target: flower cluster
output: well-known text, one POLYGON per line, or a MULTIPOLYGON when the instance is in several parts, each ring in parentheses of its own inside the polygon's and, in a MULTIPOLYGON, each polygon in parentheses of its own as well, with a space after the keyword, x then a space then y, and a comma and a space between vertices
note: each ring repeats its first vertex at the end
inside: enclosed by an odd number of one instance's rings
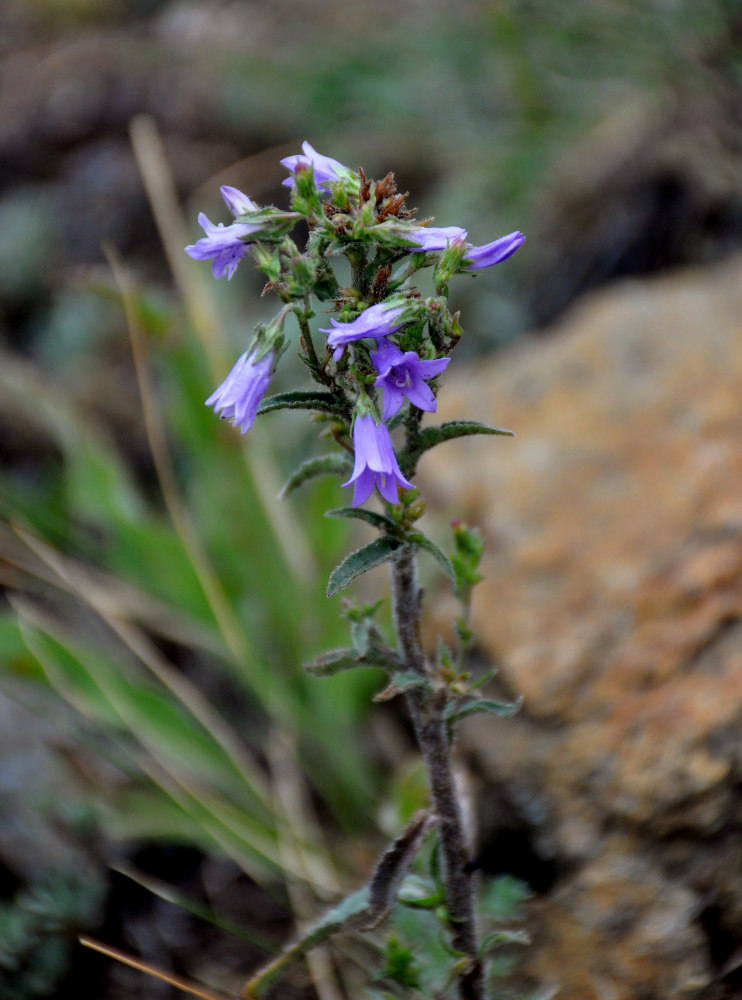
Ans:
MULTIPOLYGON (((299 322, 301 357, 325 393, 321 409, 333 413, 335 439, 354 453, 353 471, 344 486, 353 486, 353 505, 364 504, 375 488, 389 504, 399 503, 399 491, 413 488, 401 469, 388 425, 407 405, 408 467, 412 450, 410 434, 414 435, 422 413, 436 411, 436 380, 447 367, 460 334, 456 317, 447 312, 447 282, 453 274, 486 268, 510 258, 524 242, 523 234, 516 231, 479 247, 467 242, 467 231, 457 226, 437 227, 416 224, 390 174, 380 181, 368 181, 362 170, 353 171, 304 142, 302 152, 280 161, 291 175, 282 183, 292 189, 292 212, 260 207, 236 188, 222 186, 221 193, 235 220, 229 225, 213 224, 202 212, 197 218, 206 235, 185 250, 195 260, 212 260, 213 276, 231 278, 243 257, 249 252, 285 305, 274 322, 259 329, 253 342, 206 404, 245 433, 255 421, 283 345, 283 319, 292 312, 299 322), (336 313, 319 332, 327 336, 324 359, 316 353, 309 325, 311 295, 326 303, 330 300, 336 313), (434 265, 439 297, 424 301, 408 281, 417 269, 434 265), (339 252, 348 257, 353 275, 353 289, 341 288, 329 262, 339 252), (307 249, 302 255, 287 233, 298 218, 305 218, 311 234, 307 249)), ((317 407, 317 394, 305 393, 308 408, 317 407)))

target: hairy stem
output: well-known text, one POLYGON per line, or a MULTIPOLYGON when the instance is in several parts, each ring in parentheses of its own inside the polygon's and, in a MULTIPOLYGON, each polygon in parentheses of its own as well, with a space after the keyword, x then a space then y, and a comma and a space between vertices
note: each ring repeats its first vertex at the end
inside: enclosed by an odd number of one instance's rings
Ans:
MULTIPOLYGON (((467 957, 459 977, 458 989, 460 1000, 485 1000, 484 968, 478 953, 478 937, 474 907, 475 879, 469 865, 469 850, 453 775, 450 744, 445 719, 446 693, 444 689, 430 692, 414 688, 407 696, 418 743, 425 762, 434 808, 439 824, 441 846, 445 867, 446 902, 450 920, 453 947, 467 957)), ((428 672, 420 638, 420 593, 417 583, 414 551, 409 548, 391 566, 394 617, 400 649, 407 670, 422 674, 428 672)))

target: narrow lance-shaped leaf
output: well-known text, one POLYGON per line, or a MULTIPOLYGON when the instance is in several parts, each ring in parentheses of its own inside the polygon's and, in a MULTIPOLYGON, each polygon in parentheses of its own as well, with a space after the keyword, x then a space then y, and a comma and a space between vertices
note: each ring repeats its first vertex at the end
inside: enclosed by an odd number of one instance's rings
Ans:
POLYGON ((368 908, 367 912, 368 922, 363 925, 363 931, 372 929, 385 919, 396 902, 398 892, 403 880, 419 851, 425 837, 429 831, 437 822, 437 818, 427 810, 420 810, 411 819, 404 830, 378 859, 369 886, 368 908))
POLYGON ((513 431, 505 428, 488 426, 477 421, 462 420, 446 421, 440 425, 426 428, 417 435, 410 449, 398 457, 403 473, 407 476, 412 474, 419 458, 424 452, 441 443, 461 437, 482 434, 486 435, 515 436, 513 431))
POLYGON ((279 494, 281 499, 309 480, 315 477, 325 475, 346 475, 352 468, 352 460, 350 456, 343 453, 331 453, 315 457, 304 462, 292 472, 284 484, 279 494))
POLYGON ((309 929, 303 937, 292 945, 277 958, 269 963, 247 982, 240 994, 241 1000, 257 1000, 276 980, 280 976, 292 966, 307 952, 339 931, 357 926, 366 918, 369 898, 369 886, 364 887, 346 898, 309 929))
POLYGON ((325 512, 325 516, 329 518, 340 518, 357 519, 362 520, 383 531, 394 532, 397 526, 392 519, 376 512, 362 507, 342 507, 329 510, 325 512))
POLYGON ((346 401, 334 393, 319 390, 297 391, 279 393, 268 397, 263 400, 257 412, 261 414, 284 408, 303 409, 326 412, 346 418, 350 417, 350 410, 346 401))
POLYGON ((509 717, 517 713, 521 709, 523 698, 519 697, 514 702, 504 703, 489 699, 482 699, 474 701, 462 707, 451 706, 446 714, 448 723, 453 724, 468 716, 481 713, 490 714, 500 717, 509 717))
POLYGON ((434 557, 450 582, 454 585, 456 584, 456 575, 453 564, 449 558, 431 539, 419 532, 416 532, 408 536, 408 540, 429 553, 434 557))
POLYGON ((374 702, 380 702, 389 700, 412 689, 421 688, 431 689, 431 681, 425 676, 411 671, 409 672, 400 671, 393 673, 387 686, 372 697, 374 702))
POLYGON ((331 650, 318 656, 314 661, 305 665, 305 669, 314 676, 322 677, 329 676, 350 669, 362 667, 380 667, 388 671, 400 668, 400 662, 393 650, 384 648, 378 649, 371 648, 367 653, 361 653, 356 649, 351 647, 331 650))
POLYGON ((327 590, 327 596, 331 597, 347 587, 358 576, 383 563, 395 559, 403 543, 397 539, 384 535, 365 546, 349 554, 330 574, 327 590))

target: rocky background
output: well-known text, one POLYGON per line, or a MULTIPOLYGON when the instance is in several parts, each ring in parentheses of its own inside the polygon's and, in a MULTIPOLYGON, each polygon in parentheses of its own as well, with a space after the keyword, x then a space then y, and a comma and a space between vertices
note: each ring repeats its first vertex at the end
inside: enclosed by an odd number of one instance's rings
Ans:
MULTIPOLYGON (((742 493, 742 260, 742 16, 736 1, 645 5, 513 3, 388 2, 117 0, 3 0, 0 23, 0 364, 25 359, 54 372, 60 389, 85 402, 146 476, 133 381, 120 321, 90 301, 89 288, 102 274, 101 240, 111 241, 150 286, 172 297, 172 282, 130 142, 130 121, 150 115, 162 137, 176 191, 189 208, 215 206, 218 183, 233 182, 264 202, 280 198, 279 160, 307 138, 340 160, 375 172, 393 167, 420 207, 444 224, 466 225, 477 243, 519 227, 529 239, 509 270, 473 282, 460 292, 472 366, 455 366, 442 397, 443 411, 513 427, 517 439, 461 444, 424 460, 424 487, 438 518, 462 515, 485 529, 489 557, 476 605, 481 660, 497 663, 503 693, 526 698, 521 714, 497 725, 469 723, 461 754, 476 785, 484 870, 516 874, 533 887, 528 919, 532 940, 509 987, 572 1000, 721 1000, 742 995, 742 743, 742 493)), ((96 885, 108 848, 70 837, 39 817, 38 804, 67 791, 58 758, 78 752, 32 712, 4 699, 0 705, 0 895, 12 901, 53 861, 82 867, 98 852, 86 882, 96 885)), ((83 924, 160 964, 169 950, 174 969, 207 979, 244 966, 246 956, 200 934, 181 912, 110 877, 91 892, 83 924)), ((287 912, 224 864, 181 847, 133 844, 128 851, 141 868, 205 896, 221 911, 249 920, 251 910, 278 936, 288 924, 287 912)), ((25 996, 170 997, 169 989, 79 954, 70 974, 25 996)), ((0 401, 0 457, 14 475, 32 477, 52 457, 43 438, 0 401)), ((248 317, 254 288, 229 290, 248 317)))

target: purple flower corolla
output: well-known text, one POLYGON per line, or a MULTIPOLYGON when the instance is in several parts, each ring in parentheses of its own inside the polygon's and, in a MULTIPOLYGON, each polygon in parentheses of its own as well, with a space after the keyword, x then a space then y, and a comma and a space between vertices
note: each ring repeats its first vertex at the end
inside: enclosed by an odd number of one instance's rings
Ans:
POLYGON ((457 239, 466 240, 467 231, 459 227, 452 226, 450 227, 417 227, 410 235, 410 239, 414 240, 420 250, 427 251, 436 251, 445 250, 450 243, 457 239))
POLYGON ((225 380, 205 402, 206 406, 213 406, 215 411, 221 418, 230 420, 234 426, 239 426, 243 435, 250 429, 255 419, 262 398, 270 382, 273 363, 273 353, 270 351, 258 360, 254 360, 254 351, 243 353, 225 380))
MULTIPOLYGON (((352 172, 336 160, 318 153, 306 140, 302 145, 303 155, 297 154, 284 158, 280 162, 293 175, 301 168, 305 168, 311 164, 314 170, 314 179, 318 189, 329 191, 331 182, 336 182, 349 176, 352 172)), ((284 186, 291 187, 293 182, 292 178, 287 178, 282 182, 284 186)))
POLYGON ((500 238, 488 244, 476 247, 468 246, 462 262, 468 270, 474 270, 494 265, 503 261, 511 256, 518 250, 525 240, 525 236, 521 232, 517 231, 500 238))
POLYGON ((258 206, 246 195, 234 187, 224 185, 220 187, 220 191, 225 202, 235 218, 249 212, 258 210, 258 206))
MULTIPOLYGON (((260 224, 243 223, 235 222, 226 227, 221 223, 214 225, 204 213, 200 213, 197 220, 207 235, 194 244, 186 247, 185 252, 195 260, 213 260, 212 273, 215 278, 219 279, 226 273, 228 281, 232 276, 247 249, 246 239, 261 228, 260 224)), ((235 217, 257 209, 251 199, 235 188, 222 185, 221 192, 225 202, 235 217)))
POLYGON ((320 332, 328 334, 327 344, 334 349, 334 357, 337 361, 342 355, 345 345, 354 341, 365 338, 379 339, 397 331, 404 323, 403 315, 405 311, 405 306, 389 307, 388 304, 381 303, 369 307, 351 322, 343 323, 331 318, 331 328, 320 328, 320 332))
POLYGON ((371 352, 371 360, 379 374, 375 382, 376 387, 384 389, 382 419, 387 420, 394 416, 403 405, 405 397, 417 408, 431 413, 436 410, 437 404, 432 390, 425 382, 442 373, 450 362, 450 357, 422 361, 416 351, 402 352, 400 348, 386 340, 380 340, 378 350, 371 352))
POLYGON ((376 485, 385 500, 392 504, 399 503, 397 486, 407 489, 414 487, 402 474, 395 455, 389 430, 384 423, 377 423, 373 414, 361 414, 356 417, 353 428, 353 440, 355 455, 355 462, 352 476, 343 486, 354 485, 353 506, 358 506, 366 501, 376 485))

